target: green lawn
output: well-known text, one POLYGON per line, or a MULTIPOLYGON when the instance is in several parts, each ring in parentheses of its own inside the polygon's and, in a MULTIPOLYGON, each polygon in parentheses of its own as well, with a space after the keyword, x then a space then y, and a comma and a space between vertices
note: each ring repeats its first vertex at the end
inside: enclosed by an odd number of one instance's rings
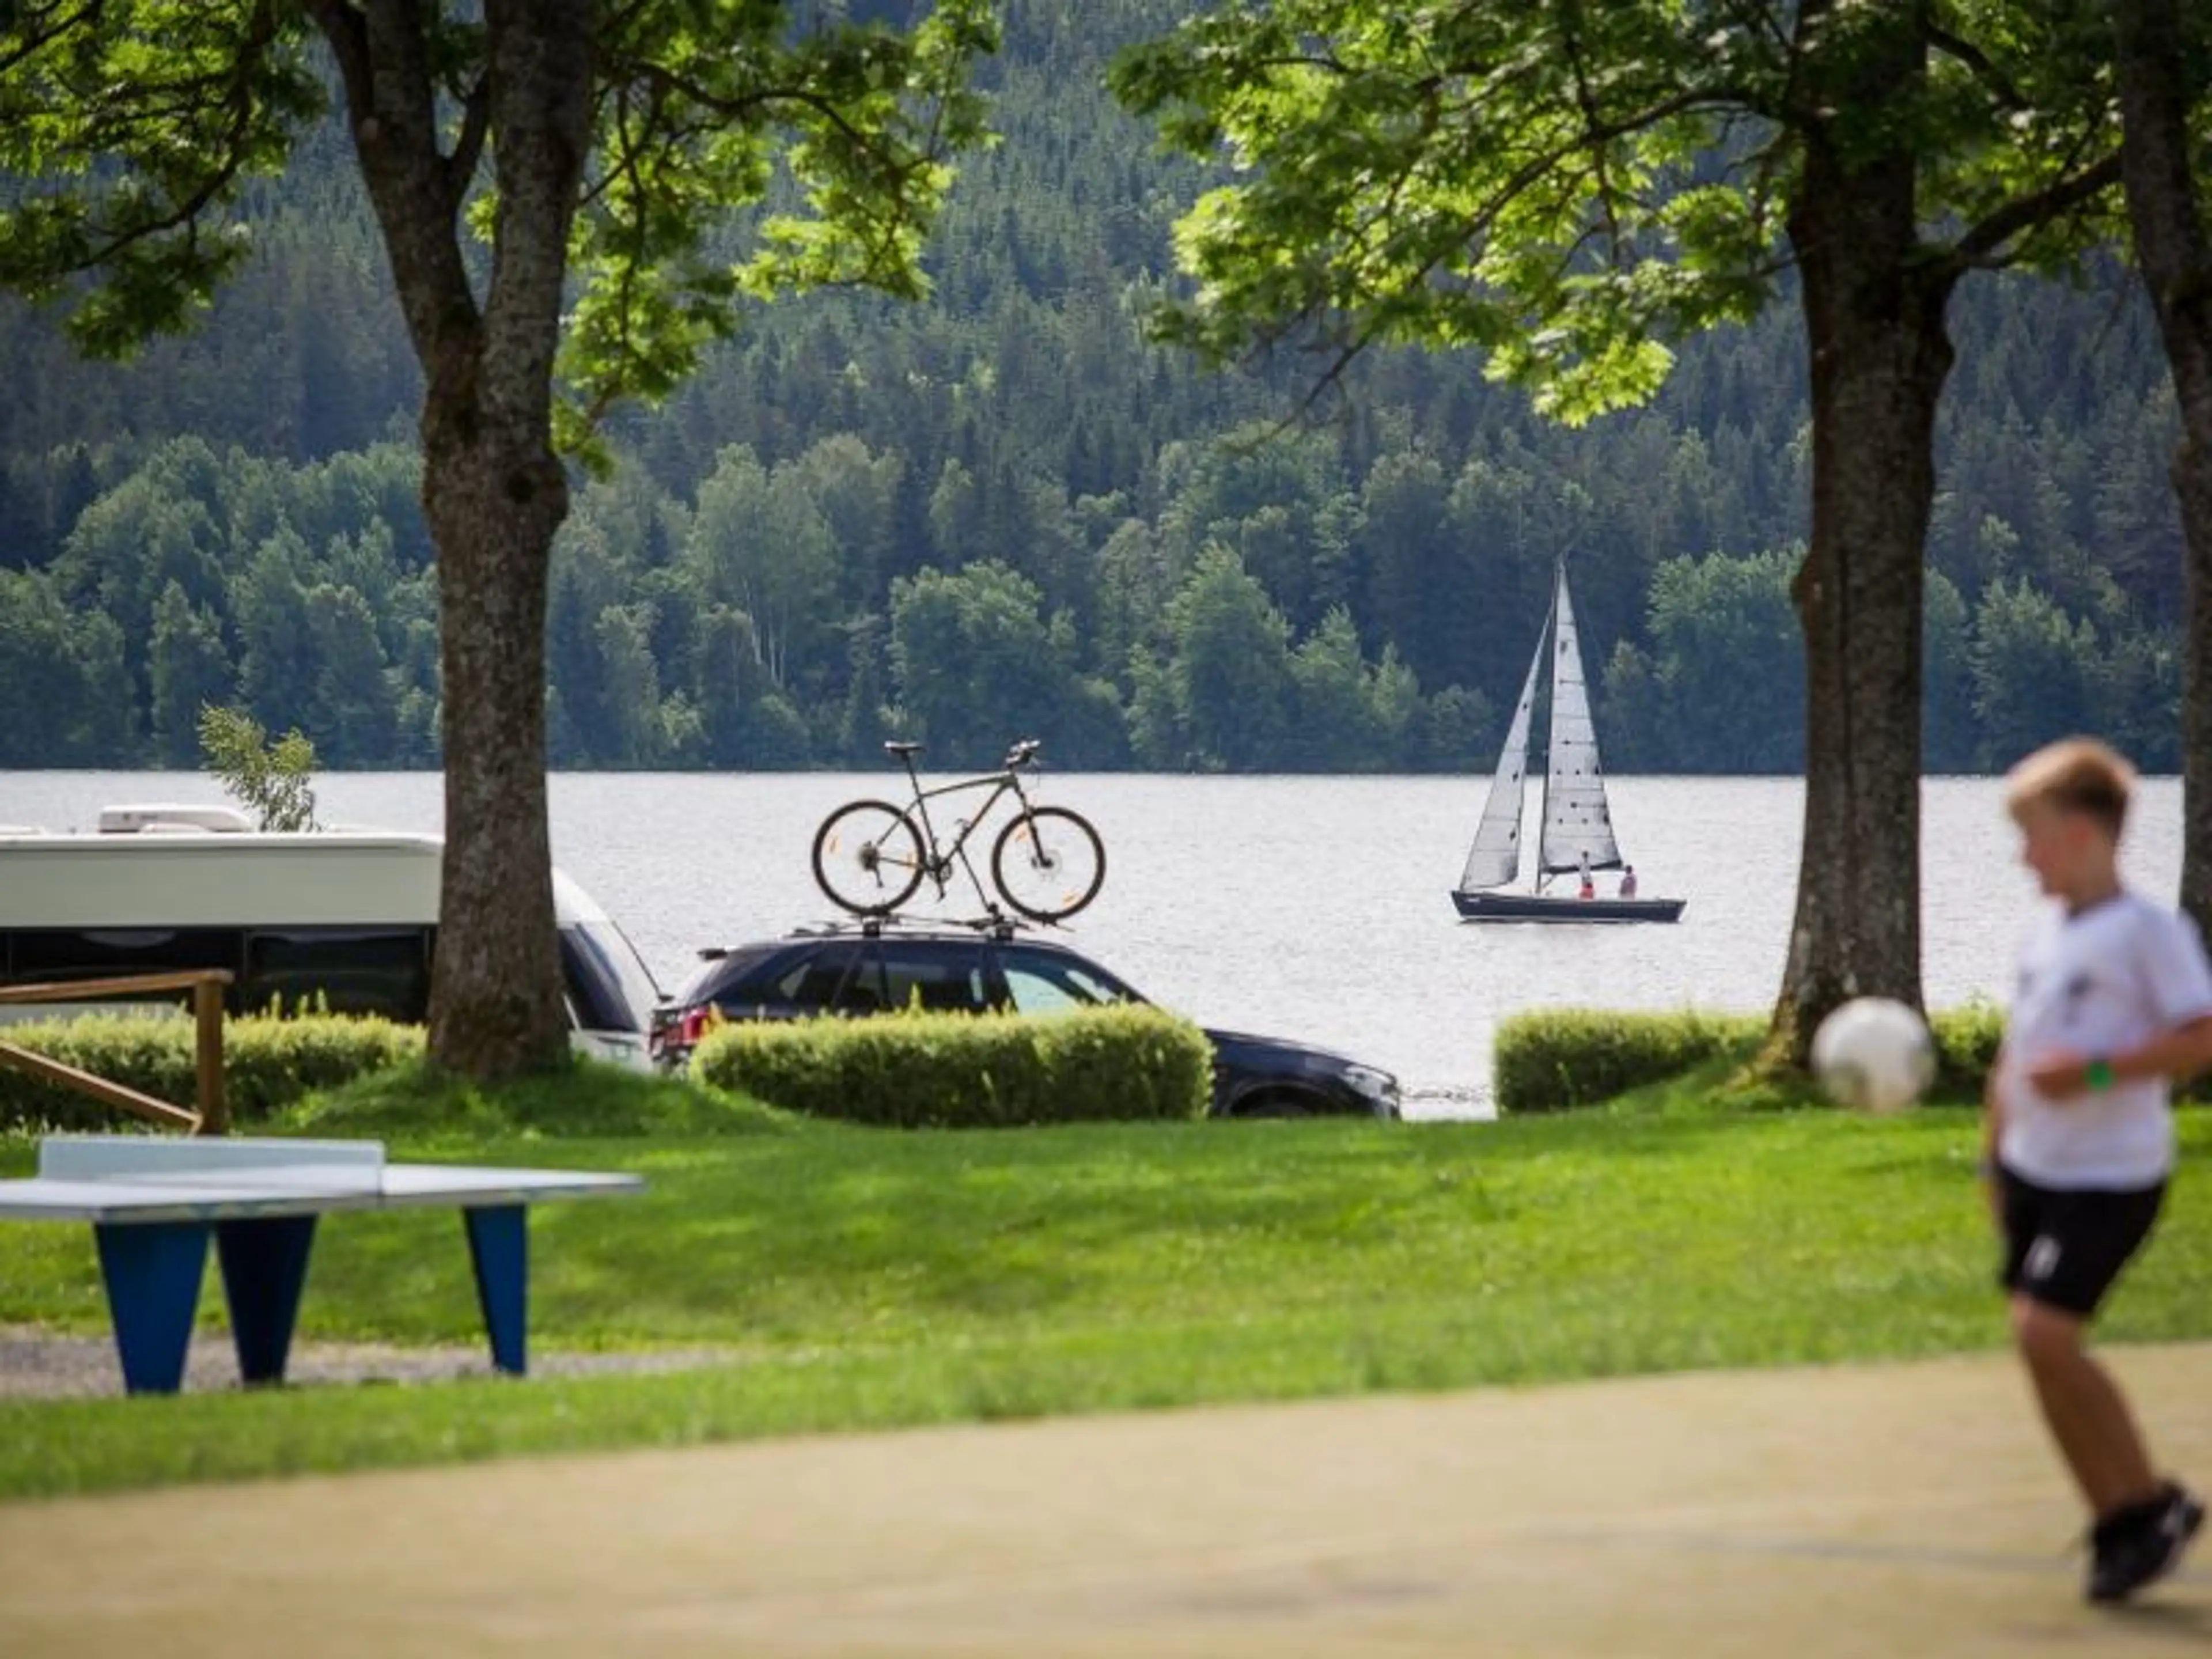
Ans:
MULTIPOLYGON (((1986 1226, 1971 1172, 1978 1132, 1969 1112, 1943 1108, 1881 1121, 1817 1110, 1722 1112, 1677 1094, 1657 1107, 1480 1125, 1216 1124, 908 1134, 834 1127, 686 1140, 455 1139, 404 1146, 410 1157, 635 1170, 651 1182, 643 1199, 545 1206, 533 1220, 533 1344, 544 1348, 727 1346, 736 1364, 674 1375, 213 1395, 162 1400, 0 1403, 0 1493, 32 1493, 512 1453, 1218 1401, 1449 1388, 1673 1369, 1820 1362, 1984 1347, 2002 1340, 1986 1226)), ((478 1333, 458 1224, 450 1212, 336 1217, 324 1225, 301 1316, 303 1337, 474 1342, 478 1333)), ((2212 1335, 2212 1189, 2184 1181, 2157 1245, 2112 1304, 2107 1334, 2119 1340, 2212 1335)), ((0 1320, 106 1329, 88 1229, 0 1226, 0 1320)), ((2212 1117, 2191 1113, 2183 1127, 2189 1152, 2212 1151, 2212 1117)), ((28 1169, 28 1142, 0 1143, 0 1173, 28 1169)), ((220 1317, 212 1273, 203 1320, 220 1317)))

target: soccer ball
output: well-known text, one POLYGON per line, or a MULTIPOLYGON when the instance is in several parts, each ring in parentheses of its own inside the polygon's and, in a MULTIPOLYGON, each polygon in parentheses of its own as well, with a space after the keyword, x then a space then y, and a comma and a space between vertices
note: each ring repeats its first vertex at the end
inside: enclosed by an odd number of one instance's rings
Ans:
POLYGON ((1813 1070, 1826 1092, 1840 1105, 1875 1112, 1897 1111, 1914 1103, 1935 1080, 1937 1055, 1930 1033, 1922 1018, 1905 1004, 1884 997, 1861 997, 1844 1004, 1825 1018, 1814 1036, 1811 1055, 1813 1070))

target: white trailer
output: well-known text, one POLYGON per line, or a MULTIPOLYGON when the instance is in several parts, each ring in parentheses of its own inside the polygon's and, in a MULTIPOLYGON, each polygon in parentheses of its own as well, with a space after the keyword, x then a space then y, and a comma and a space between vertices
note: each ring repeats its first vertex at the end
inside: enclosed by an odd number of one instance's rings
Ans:
MULTIPOLYGON (((318 1006, 419 1024, 426 1018, 438 927, 441 842, 432 836, 380 831, 263 832, 225 822, 222 809, 134 806, 104 810, 99 831, 59 833, 0 830, 0 983, 53 982, 204 967, 230 969, 234 1012, 318 1006)), ((556 870, 552 877, 563 981, 575 1043, 581 1052, 643 1068, 649 1065, 646 1034, 660 995, 646 965, 617 926, 585 890, 556 870)), ((9 1010, 14 1018, 53 1015, 51 1006, 9 1010)))

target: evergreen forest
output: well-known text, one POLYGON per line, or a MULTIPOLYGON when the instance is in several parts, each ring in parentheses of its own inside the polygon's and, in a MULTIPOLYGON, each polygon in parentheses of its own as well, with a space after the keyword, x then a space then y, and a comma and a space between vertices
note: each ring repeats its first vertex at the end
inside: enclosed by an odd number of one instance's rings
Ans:
MULTIPOLYGON (((1117 46, 1167 27, 1190 0, 1007 0, 1004 53, 986 71, 1002 142, 967 165, 932 248, 927 304, 826 293, 762 312, 663 408, 620 412, 605 432, 612 470, 580 480, 556 556, 550 614, 550 764, 584 769, 877 766, 885 736, 922 737, 940 765, 991 764, 1012 737, 1037 735, 1062 767, 1342 771, 1486 769, 1542 622, 1554 561, 1568 559, 1608 765, 1624 771, 1790 772, 1803 751, 1802 648, 1788 592, 1807 518, 1805 357, 1794 307, 1691 344, 1652 405, 1572 430, 1547 423, 1464 356, 1378 354, 1316 397, 1320 365, 1292 356, 1218 376, 1145 340, 1146 308, 1170 282, 1170 228, 1203 181, 1112 103, 1101 76, 1117 46)), ((343 137, 335 130, 247 210, 258 254, 196 330, 117 368, 80 360, 41 313, 0 301, 0 767, 194 765, 201 708, 236 705, 274 730, 302 728, 326 766, 434 766, 440 694, 433 553, 416 501, 419 381, 343 137)), ((2175 425, 2162 355, 2133 276, 2108 260, 2075 284, 1978 277, 1959 294, 1928 564, 1926 741, 1932 771, 2000 767, 2051 735, 2095 728, 2160 770, 2178 763, 2181 532, 2164 469, 2175 425)))

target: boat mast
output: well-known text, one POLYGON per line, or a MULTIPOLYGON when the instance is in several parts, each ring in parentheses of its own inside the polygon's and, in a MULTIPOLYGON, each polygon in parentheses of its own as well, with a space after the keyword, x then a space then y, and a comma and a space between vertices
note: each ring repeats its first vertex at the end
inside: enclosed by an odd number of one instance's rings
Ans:
MULTIPOLYGON (((1552 597, 1539 641, 1540 651, 1549 642, 1551 667, 1549 698, 1551 708, 1555 711, 1559 692, 1559 659, 1554 632, 1559 605, 1559 596, 1565 586, 1565 554, 1555 561, 1555 576, 1552 597)), ((1549 796, 1553 763, 1553 746, 1547 726, 1544 779, 1540 792, 1535 891, 1541 894, 1550 878, 1542 857, 1542 830, 1549 817, 1549 796)), ((1549 716, 1555 722, 1557 715, 1549 716)))

